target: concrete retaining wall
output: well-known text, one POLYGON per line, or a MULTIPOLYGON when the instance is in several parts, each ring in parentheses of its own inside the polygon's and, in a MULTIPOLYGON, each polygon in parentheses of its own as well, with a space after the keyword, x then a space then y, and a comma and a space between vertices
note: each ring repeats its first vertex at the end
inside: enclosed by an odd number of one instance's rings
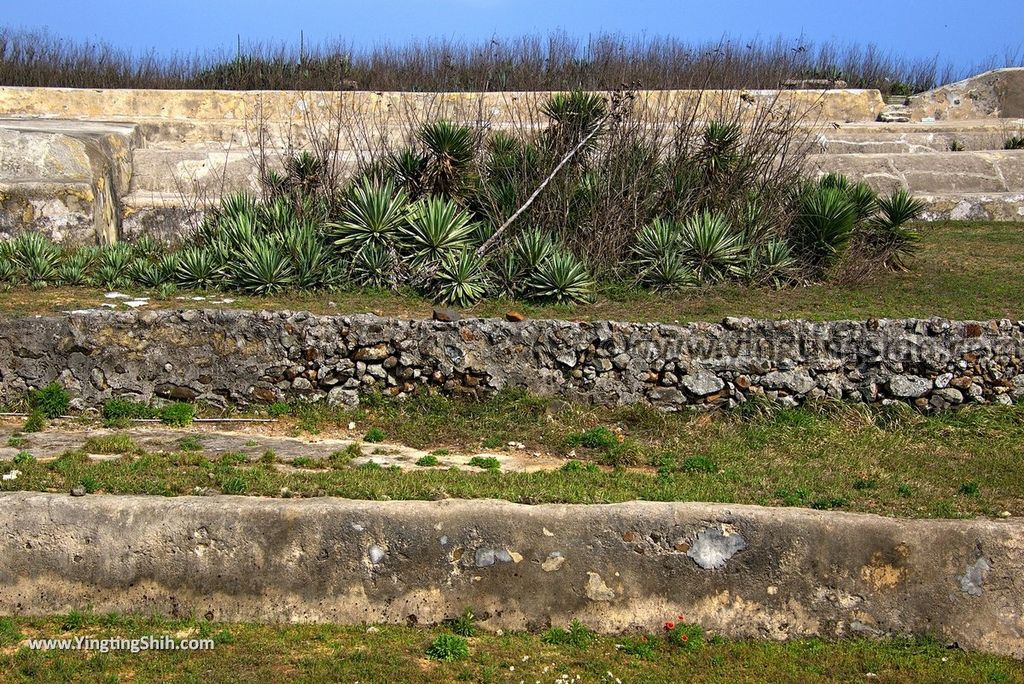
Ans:
POLYGON ((360 393, 373 390, 401 396, 429 386, 457 396, 481 396, 506 388, 524 388, 536 394, 607 404, 647 402, 671 411, 688 405, 731 406, 758 396, 789 405, 824 398, 869 402, 897 399, 936 409, 966 402, 1009 402, 1024 396, 1024 321, 957 322, 944 320, 766 321, 737 318, 680 325, 554 321, 511 322, 474 318, 457 322, 385 319, 374 316, 318 316, 305 313, 219 310, 118 312, 92 310, 54 316, 9 319, 0 325, 0 400, 11 400, 56 379, 68 387, 79 406, 96 405, 111 397, 166 398, 235 405, 289 399, 355 404, 360 393))
POLYGON ((575 618, 601 631, 656 630, 680 614, 712 631, 736 637, 791 638, 929 633, 971 649, 1024 658, 1024 521, 908 521, 867 515, 726 505, 637 503, 603 506, 527 506, 493 501, 367 502, 332 499, 274 500, 238 497, 172 498, 0 493, 0 614, 41 614, 85 608, 203 616, 213 620, 436 623, 471 606, 489 628, 537 630, 575 618))

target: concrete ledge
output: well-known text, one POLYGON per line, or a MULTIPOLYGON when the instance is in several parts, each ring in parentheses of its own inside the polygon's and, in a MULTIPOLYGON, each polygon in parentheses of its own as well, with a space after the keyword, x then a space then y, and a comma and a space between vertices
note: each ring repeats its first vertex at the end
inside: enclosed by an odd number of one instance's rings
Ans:
POLYGON ((371 502, 325 499, 294 501, 236 497, 172 498, 0 493, 0 613, 35 615, 89 607, 98 611, 136 611, 250 621, 437 623, 471 605, 490 628, 535 630, 577 618, 601 631, 654 630, 680 613, 714 631, 735 637, 787 638, 930 633, 972 649, 1024 658, 1024 521, 909 521, 865 515, 725 505, 638 503, 603 506, 526 506, 495 501, 371 502))

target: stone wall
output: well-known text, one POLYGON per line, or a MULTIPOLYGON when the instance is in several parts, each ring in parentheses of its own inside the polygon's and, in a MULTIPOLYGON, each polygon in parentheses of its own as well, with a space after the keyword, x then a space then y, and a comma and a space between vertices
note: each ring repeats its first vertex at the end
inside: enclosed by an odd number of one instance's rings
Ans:
POLYGON ((241 497, 135 497, 99 495, 75 498, 62 494, 0 492, 0 614, 46 614, 90 607, 97 612, 128 611, 233 621, 433 624, 471 607, 487 629, 540 629, 577 619, 603 632, 654 631, 680 614, 717 634, 758 638, 831 637, 927 634, 967 648, 1024 658, 1024 523, 1021 519, 953 521, 889 519, 871 515, 746 506, 639 502, 605 506, 561 505, 527 506, 495 501, 354 501, 334 499, 279 500, 241 497))
POLYGON ((237 404, 293 399, 355 404, 361 391, 377 390, 399 396, 427 386, 458 396, 481 396, 505 388, 524 388, 536 394, 607 404, 647 402, 671 411, 689 405, 731 406, 758 396, 789 405, 824 398, 869 402, 897 399, 936 409, 967 402, 1009 402, 1024 396, 1024 321, 956 322, 939 319, 819 322, 731 319, 675 325, 602 322, 467 320, 455 322, 386 319, 373 316, 318 316, 305 313, 219 310, 118 312, 90 310, 54 316, 8 319, 0 326, 0 401, 16 399, 28 389, 59 379, 82 406, 96 405, 111 397, 158 398, 237 404))

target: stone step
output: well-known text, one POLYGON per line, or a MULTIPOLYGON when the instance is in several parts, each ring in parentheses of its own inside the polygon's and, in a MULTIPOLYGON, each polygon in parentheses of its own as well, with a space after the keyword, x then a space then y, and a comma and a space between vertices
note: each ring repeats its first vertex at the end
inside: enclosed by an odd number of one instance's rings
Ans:
POLYGON ((900 154, 909 153, 934 153, 949 152, 954 141, 962 145, 964 151, 1000 151, 1009 137, 1024 134, 1024 119, 1008 119, 994 121, 921 124, 850 124, 837 127, 828 126, 818 136, 819 150, 824 153, 835 154, 870 153, 900 154))
POLYGON ((922 218, 927 221, 965 220, 1017 222, 1024 223, 1024 189, 1016 192, 1000 193, 929 194, 917 194, 917 198, 925 202, 927 208, 922 218))
POLYGON ((1024 151, 1001 151, 993 151, 893 154, 839 154, 815 155, 809 160, 810 168, 819 174, 840 173, 857 180, 864 180, 875 189, 884 192, 901 186, 917 194, 946 194, 1011 193, 1024 191, 1024 151))

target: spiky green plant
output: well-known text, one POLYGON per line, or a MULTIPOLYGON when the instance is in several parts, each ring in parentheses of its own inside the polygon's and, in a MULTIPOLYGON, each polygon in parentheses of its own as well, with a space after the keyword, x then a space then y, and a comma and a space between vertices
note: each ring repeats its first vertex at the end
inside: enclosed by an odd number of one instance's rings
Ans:
POLYGON ((218 211, 221 218, 233 218, 239 216, 255 216, 257 209, 257 200, 247 192, 242 191, 226 195, 222 198, 218 211))
POLYGON ((892 270, 906 270, 908 260, 917 252, 920 235, 909 223, 917 219, 925 209, 925 204, 902 188, 878 200, 879 214, 868 222, 865 232, 868 243, 874 257, 879 259, 881 267, 892 270))
POLYGON ((670 254, 677 254, 681 251, 682 231, 679 224, 669 219, 657 218, 649 224, 641 228, 637 233, 633 251, 636 266, 641 269, 658 259, 670 254))
POLYGON ((356 254, 351 264, 351 277, 357 283, 364 286, 381 288, 390 287, 396 283, 398 276, 394 250, 384 245, 371 243, 367 245, 356 254))
POLYGON ((26 232, 18 235, 10 244, 9 248, 11 261, 19 268, 22 279, 30 283, 53 281, 62 255, 62 249, 43 234, 34 232, 26 232))
POLYGON ((59 261, 48 254, 30 254, 21 264, 21 270, 22 278, 35 288, 44 287, 59 280, 58 271, 59 261))
POLYGON ((256 295, 267 295, 277 293, 292 285, 296 279, 288 251, 280 240, 274 240, 244 246, 236 256, 236 260, 232 268, 232 286, 243 292, 256 295))
POLYGON ((638 279, 641 284, 656 290, 672 290, 699 284, 699 280, 694 272, 684 261, 679 252, 668 252, 647 261, 644 267, 639 270, 638 279))
POLYGON ((285 182, 286 186, 304 195, 309 195, 315 192, 321 186, 324 172, 326 167, 324 161, 310 152, 304 150, 298 154, 287 158, 285 162, 285 182))
POLYGON ((97 280, 105 287, 122 287, 128 279, 130 266, 136 258, 131 246, 125 243, 118 243, 103 247, 100 252, 98 260, 97 280))
POLYGON ((490 265, 490 282, 496 295, 512 298, 516 297, 522 289, 522 278, 523 272, 518 258, 514 252, 506 251, 493 260, 490 265))
POLYGON ((527 292, 531 298, 543 301, 551 301, 557 303, 576 303, 589 301, 593 295, 594 281, 585 263, 572 253, 566 250, 561 250, 555 252, 542 262, 529 277, 527 284, 527 292))
POLYGON ((813 268, 821 268, 833 265, 843 254, 851 239, 857 219, 857 207, 850 201, 847 191, 841 188, 820 185, 806 187, 799 195, 797 202, 797 214, 791 227, 792 243, 800 256, 813 268))
POLYGON ((706 125, 702 133, 702 139, 699 156, 706 174, 710 176, 718 176, 729 172, 736 164, 740 157, 740 151, 742 140, 742 127, 738 122, 718 120, 713 120, 706 125))
POLYGON ((798 262, 787 242, 780 239, 772 239, 759 245, 751 251, 751 257, 755 267, 752 277, 753 282, 769 283, 776 287, 780 287, 792 280, 798 269, 798 262))
POLYGON ((429 192, 450 197, 460 197, 470 184, 472 165, 475 157, 477 140, 473 130, 466 126, 442 120, 424 124, 418 133, 418 139, 425 149, 428 162, 426 167, 425 184, 429 192))
POLYGON ((403 229, 403 238, 413 255, 412 264, 416 266, 436 262, 448 255, 466 247, 475 228, 470 214, 462 210, 454 201, 439 197, 430 197, 417 203, 408 217, 407 224, 403 229))
POLYGON ((441 303, 468 306, 481 299, 486 293, 488 284, 483 262, 472 250, 464 249, 456 254, 445 257, 433 278, 432 288, 436 299, 441 303))
POLYGON ((17 268, 10 258, 4 255, 0 255, 0 283, 9 284, 15 280, 17 273, 17 268))
POLYGON ((163 251, 163 246, 149 235, 143 235, 130 244, 131 250, 136 257, 140 257, 148 259, 158 256, 163 251))
POLYGON ((290 255, 295 278, 295 285, 301 289, 311 289, 323 287, 329 284, 333 259, 332 251, 322 240, 315 227, 307 223, 303 223, 292 228, 283 234, 283 241, 290 255))
MULTIPOLYGON (((552 94, 542 107, 541 111, 552 121, 546 132, 545 138, 556 154, 561 154, 576 146, 594 131, 602 129, 608 115, 608 103, 604 97, 597 93, 577 90, 570 92, 552 94)), ((596 135, 591 141, 590 146, 596 144, 596 135)))
POLYGON ((74 287, 86 285, 88 281, 88 276, 86 270, 80 263, 68 261, 60 265, 57 271, 57 280, 61 285, 74 287))
POLYGON ((365 180, 350 190, 342 211, 341 221, 327 225, 336 244, 346 251, 353 252, 372 246, 383 247, 390 247, 397 237, 400 229, 404 226, 410 209, 407 194, 389 181, 377 184, 369 180, 365 180))
POLYGON ((1008 138, 1004 143, 1004 150, 1024 150, 1024 135, 1015 135, 1008 138))
POLYGON ((220 268, 221 263, 212 250, 194 246, 184 248, 180 253, 175 274, 179 286, 191 289, 206 289, 214 286, 220 282, 221 278, 220 268))
POLYGON ((129 275, 131 280, 144 288, 158 288, 162 285, 173 280, 177 263, 172 259, 168 259, 166 255, 155 262, 144 259, 138 259, 130 266, 129 275))
POLYGON ((718 282, 735 274, 744 253, 744 247, 740 235, 734 233, 728 218, 721 214, 709 211, 703 211, 688 218, 681 227, 681 253, 684 263, 690 267, 698 279, 704 283, 718 282))
POLYGON ((385 173, 390 177, 413 198, 419 198, 425 191, 426 178, 430 161, 427 156, 411 148, 404 148, 398 152, 388 156, 383 163, 385 173))
POLYGON ((533 272, 555 252, 555 243, 548 233, 538 228, 534 227, 521 232, 513 243, 512 252, 521 264, 521 268, 527 272, 533 272))

